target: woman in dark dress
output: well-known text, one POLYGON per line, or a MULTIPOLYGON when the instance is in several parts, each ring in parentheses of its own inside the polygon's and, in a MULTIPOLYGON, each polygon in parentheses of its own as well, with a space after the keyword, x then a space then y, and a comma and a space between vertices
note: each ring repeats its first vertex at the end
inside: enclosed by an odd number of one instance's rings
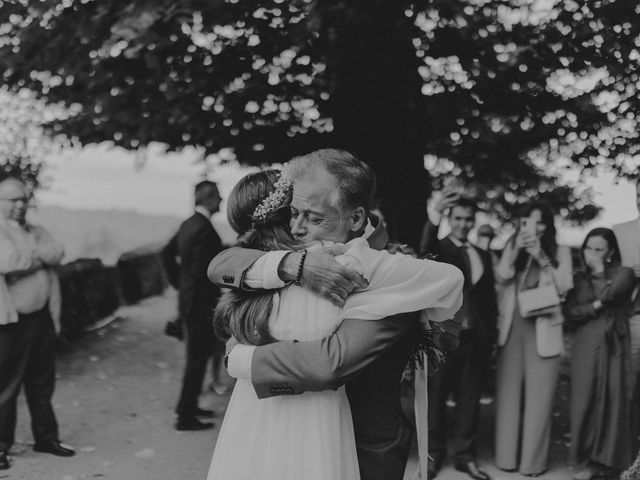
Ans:
POLYGON ((581 248, 581 254, 585 268, 574 275, 574 287, 567 297, 564 308, 567 325, 574 330, 571 364, 572 393, 571 402, 571 437, 570 458, 572 462, 582 465, 572 477, 576 480, 614 478, 631 463, 629 422, 630 394, 628 387, 629 340, 628 315, 634 283, 633 270, 620 266, 620 253, 613 230, 604 228, 597 228, 589 232, 581 248))

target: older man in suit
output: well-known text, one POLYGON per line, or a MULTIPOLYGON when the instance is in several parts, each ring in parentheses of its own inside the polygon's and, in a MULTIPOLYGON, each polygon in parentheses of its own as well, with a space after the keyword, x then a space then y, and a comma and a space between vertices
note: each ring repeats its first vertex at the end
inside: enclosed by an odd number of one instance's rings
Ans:
POLYGON ((163 250, 163 261, 171 284, 179 289, 178 304, 179 315, 186 328, 186 362, 179 401, 176 410, 177 417, 176 430, 202 430, 214 427, 213 423, 200 421, 198 417, 213 417, 215 412, 199 408, 198 403, 208 359, 219 350, 221 361, 224 354, 224 346, 214 335, 212 323, 212 313, 220 294, 218 288, 209 282, 207 276, 208 263, 222 250, 222 243, 211 222, 211 216, 218 211, 221 200, 216 183, 209 181, 202 181, 195 186, 195 213, 183 222, 178 231, 163 250))
POLYGON ((497 305, 492 262, 488 252, 469 243, 468 234, 475 224, 476 204, 460 195, 458 191, 445 189, 435 206, 435 218, 431 218, 425 226, 420 253, 436 255, 438 260, 452 264, 461 269, 465 278, 462 308, 458 311, 454 320, 460 324, 461 329, 458 348, 449 354, 446 362, 432 378, 429 383, 429 408, 428 415, 430 460, 429 465, 429 479, 436 476, 446 456, 448 436, 446 402, 449 394, 454 393, 456 401, 455 420, 451 429, 455 469, 466 473, 475 480, 488 480, 489 476, 476 466, 476 439, 478 426, 479 404, 484 374, 489 365, 490 353, 496 337, 497 305), (438 234, 440 219, 447 208, 451 233, 439 241, 438 234))
POLYGON ((74 456, 74 450, 60 443, 58 435, 58 426, 52 404, 55 381, 55 336, 54 317, 59 316, 60 294, 57 279, 51 268, 59 264, 63 256, 63 248, 44 228, 27 223, 26 217, 29 194, 25 184, 20 179, 6 178, 0 182, 0 454, 0 469, 10 469, 8 452, 14 441, 17 399, 23 385, 31 417, 35 451, 48 453, 58 456, 74 456))
MULTIPOLYGON (((309 342, 279 342, 258 347, 238 345, 229 353, 229 371, 239 377, 250 379, 259 398, 336 388, 345 383, 353 418, 360 474, 363 480, 402 480, 411 442, 411 428, 401 409, 400 396, 400 379, 416 337, 417 320, 408 315, 398 315, 375 321, 345 319, 334 334, 322 340, 309 342)), ((381 223, 371 219, 368 215, 376 180, 368 166, 348 153, 340 150, 325 149, 292 160, 289 166, 294 166, 291 230, 295 238, 302 242, 321 240, 344 242, 359 236, 365 237, 373 248, 383 248, 388 240, 381 223)), ((355 286, 365 286, 361 278, 336 262, 331 255, 310 250, 301 269, 301 252, 262 252, 234 249, 221 253, 212 263, 209 270, 210 279, 220 285, 241 288, 280 288, 287 282, 296 280, 340 305, 355 286)), ((462 279, 459 271, 434 262, 433 275, 441 280, 451 279, 445 291, 436 293, 443 296, 438 309, 442 316, 451 317, 459 305, 462 279)))

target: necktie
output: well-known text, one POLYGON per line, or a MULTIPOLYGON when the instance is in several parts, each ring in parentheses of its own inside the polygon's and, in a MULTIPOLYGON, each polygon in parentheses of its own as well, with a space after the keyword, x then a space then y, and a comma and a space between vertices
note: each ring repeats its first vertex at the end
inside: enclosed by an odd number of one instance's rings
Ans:
POLYGON ((464 244, 460 246, 460 250, 462 261, 464 280, 464 289, 469 288, 472 284, 472 271, 471 262, 468 251, 469 246, 468 244, 464 244))

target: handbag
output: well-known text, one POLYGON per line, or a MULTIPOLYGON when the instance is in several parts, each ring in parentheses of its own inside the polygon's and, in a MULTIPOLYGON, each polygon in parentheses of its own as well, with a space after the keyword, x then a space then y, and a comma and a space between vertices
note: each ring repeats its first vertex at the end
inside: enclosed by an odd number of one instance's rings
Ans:
POLYGON ((564 353, 563 318, 556 316, 541 316, 536 318, 536 323, 535 327, 536 335, 536 349, 539 356, 545 358, 554 357, 564 353))
POLYGON ((528 289, 523 289, 526 278, 531 267, 532 260, 530 257, 525 271, 522 277, 521 287, 517 293, 518 299, 518 306, 520 315, 524 318, 532 318, 552 314, 558 311, 560 307, 561 300, 554 283, 546 285, 540 285, 534 288, 528 289))

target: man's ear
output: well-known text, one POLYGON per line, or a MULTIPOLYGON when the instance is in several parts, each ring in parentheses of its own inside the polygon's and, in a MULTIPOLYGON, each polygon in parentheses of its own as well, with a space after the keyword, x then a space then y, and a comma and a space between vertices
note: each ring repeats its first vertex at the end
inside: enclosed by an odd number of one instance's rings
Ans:
POLYGON ((367 220, 367 216, 364 207, 357 207, 351 214, 351 218, 352 224, 350 228, 351 232, 357 232, 363 229, 366 224, 367 220))

